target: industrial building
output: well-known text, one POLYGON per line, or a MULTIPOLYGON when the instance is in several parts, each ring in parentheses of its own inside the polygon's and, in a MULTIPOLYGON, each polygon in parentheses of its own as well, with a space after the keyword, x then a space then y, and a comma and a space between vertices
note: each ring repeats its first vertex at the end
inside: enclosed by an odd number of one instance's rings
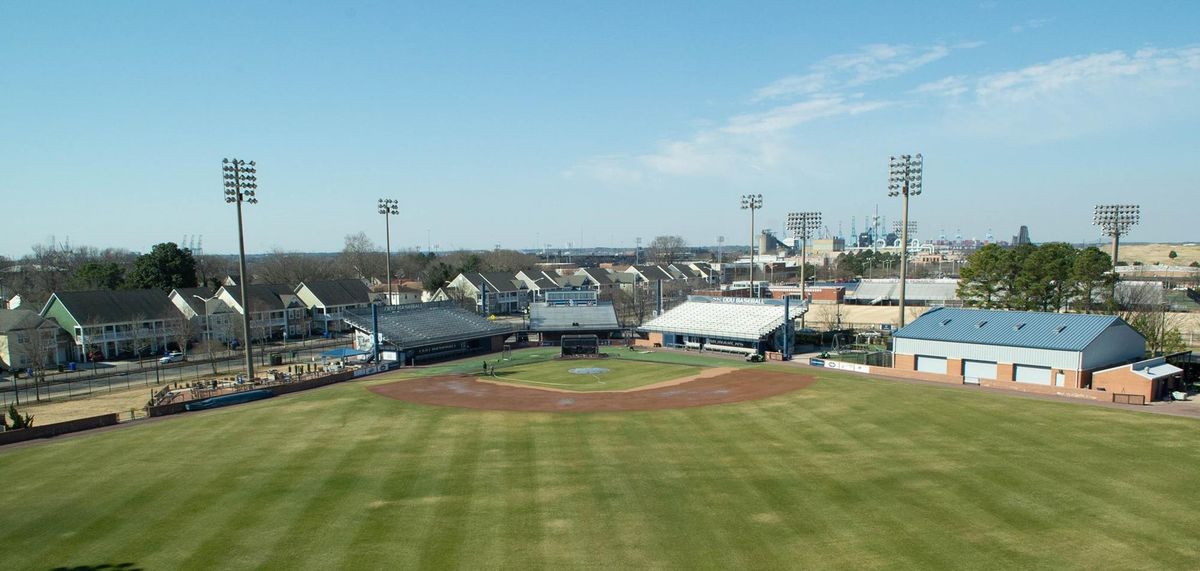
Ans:
POLYGON ((1051 313, 953 308, 933 308, 894 334, 894 370, 913 371, 921 378, 1022 389, 1033 388, 1033 392, 1097 397, 1072 392, 1076 390, 1142 394, 1147 402, 1156 396, 1154 387, 1180 370, 1143 361, 1146 345, 1143 336, 1121 319, 1112 315, 1051 313), (1128 376, 1112 369, 1130 369, 1128 376))
POLYGON ((777 352, 786 353, 785 322, 795 326, 794 320, 805 314, 807 306, 799 301, 754 298, 689 296, 687 301, 649 321, 638 330, 648 334, 647 342, 653 345, 746 354, 777 352))

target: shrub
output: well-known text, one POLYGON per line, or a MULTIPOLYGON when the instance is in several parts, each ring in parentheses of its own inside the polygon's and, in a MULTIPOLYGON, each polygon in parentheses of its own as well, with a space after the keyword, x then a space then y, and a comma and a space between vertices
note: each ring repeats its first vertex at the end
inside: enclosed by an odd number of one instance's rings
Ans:
POLYGON ((11 425, 6 424, 6 428, 10 428, 14 430, 18 429, 31 428, 33 425, 33 415, 23 415, 18 412, 15 404, 11 404, 8 411, 8 414, 11 420, 11 425))

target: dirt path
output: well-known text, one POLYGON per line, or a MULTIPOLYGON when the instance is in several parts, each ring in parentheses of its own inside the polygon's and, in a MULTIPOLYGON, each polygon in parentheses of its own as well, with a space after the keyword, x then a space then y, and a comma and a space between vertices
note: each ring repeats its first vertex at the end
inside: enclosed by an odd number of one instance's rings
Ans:
POLYGON ((651 384, 615 390, 580 391, 576 390, 556 388, 548 386, 529 385, 504 381, 485 377, 474 377, 478 382, 507 386, 521 386, 541 390, 561 393, 578 394, 582 392, 602 394, 607 393, 626 393, 678 385, 696 380, 715 377, 738 370, 731 367, 718 367, 707 369, 695 375, 687 376, 651 384))
POLYGON ((382 396, 415 403, 487 410, 538 412, 593 412, 640 411, 695 407, 757 400, 787 393, 807 387, 815 380, 812 376, 792 373, 747 369, 730 369, 722 368, 633 390, 601 392, 578 392, 544 389, 493 382, 484 382, 470 375, 450 375, 403 381, 373 386, 368 389, 382 396))

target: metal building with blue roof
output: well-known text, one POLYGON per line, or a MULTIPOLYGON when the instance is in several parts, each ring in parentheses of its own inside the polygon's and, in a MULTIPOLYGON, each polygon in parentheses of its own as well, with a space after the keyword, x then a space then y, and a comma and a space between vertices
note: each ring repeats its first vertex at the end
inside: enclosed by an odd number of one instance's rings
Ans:
POLYGON ((895 368, 955 377, 966 383, 1000 381, 1074 389, 1090 388, 1092 372, 1140 360, 1145 354, 1145 338, 1119 317, 1108 315, 1055 313, 955 308, 934 308, 895 333, 893 347, 895 368))

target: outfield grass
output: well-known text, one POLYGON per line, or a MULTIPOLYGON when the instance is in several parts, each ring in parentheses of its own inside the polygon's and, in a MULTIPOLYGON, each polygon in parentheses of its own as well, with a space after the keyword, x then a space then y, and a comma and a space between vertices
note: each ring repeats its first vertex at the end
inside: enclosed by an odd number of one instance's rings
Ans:
POLYGON ((695 375, 703 369, 699 366, 614 358, 598 359, 551 360, 536 362, 523 362, 520 355, 514 355, 514 359, 501 365, 496 372, 496 380, 535 387, 586 392, 624 390, 695 375), (608 371, 594 374, 572 374, 571 369, 593 369, 600 368, 608 371))
POLYGON ((846 567, 851 568, 1197 568, 1200 550, 1192 535, 1200 519, 1195 493, 1200 455, 1191 439, 1200 424, 1193 420, 855 377, 820 369, 797 369, 821 377, 811 388, 765 401, 701 408, 633 413, 566 414, 489 412, 413 405, 376 396, 357 383, 0 452, 0 569, 133 563, 148 569, 179 568, 580 568, 846 567))

